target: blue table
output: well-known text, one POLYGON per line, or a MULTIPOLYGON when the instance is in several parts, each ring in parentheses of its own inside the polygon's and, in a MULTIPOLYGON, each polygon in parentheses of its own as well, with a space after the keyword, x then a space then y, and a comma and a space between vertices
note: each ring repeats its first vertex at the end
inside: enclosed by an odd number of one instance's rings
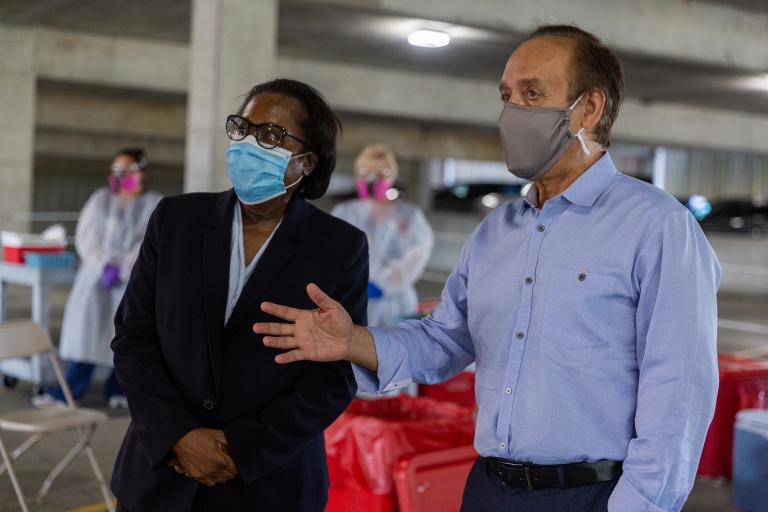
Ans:
MULTIPOLYGON (((7 285, 11 284, 32 287, 32 320, 49 330, 50 324, 50 291, 52 287, 67 287, 73 284, 76 273, 75 268, 35 267, 22 264, 0 261, 0 322, 7 320, 7 285)), ((30 358, 14 359, 0 362, 0 372, 5 376, 31 382, 38 386, 54 383, 56 379, 47 357, 41 356, 34 356, 30 358)))

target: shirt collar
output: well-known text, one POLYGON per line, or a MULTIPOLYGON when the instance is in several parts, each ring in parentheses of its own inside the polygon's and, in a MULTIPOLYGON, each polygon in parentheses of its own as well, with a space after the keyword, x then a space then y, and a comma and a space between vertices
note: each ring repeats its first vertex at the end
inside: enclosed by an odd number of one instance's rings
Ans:
POLYGON ((562 194, 563 197, 572 203, 581 206, 592 206, 601 193, 606 189, 617 173, 616 169, 607 151, 602 157, 589 168, 569 187, 562 194))
MULTIPOLYGON (((568 188, 560 195, 572 203, 581 206, 592 206, 601 193, 605 190, 612 180, 617 171, 607 151, 600 159, 591 166, 568 188)), ((536 186, 532 185, 524 196, 524 201, 523 206, 526 203, 535 209, 539 209, 538 190, 536 186)))
POLYGON ((535 184, 532 183, 524 197, 524 204, 527 203, 535 209, 539 208, 538 194, 538 190, 535 184))

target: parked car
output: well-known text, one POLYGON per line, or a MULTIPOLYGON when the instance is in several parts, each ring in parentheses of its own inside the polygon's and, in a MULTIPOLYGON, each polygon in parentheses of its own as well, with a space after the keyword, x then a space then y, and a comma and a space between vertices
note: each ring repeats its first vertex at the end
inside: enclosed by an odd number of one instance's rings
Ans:
POLYGON ((513 185, 481 183, 482 184, 459 184, 452 187, 435 192, 433 196, 433 207, 439 209, 470 212, 476 212, 487 213, 503 203, 520 196, 520 185, 513 185))
POLYGON ((768 234, 768 204, 761 200, 725 200, 713 204, 711 211, 700 220, 700 226, 706 231, 714 231, 749 234, 758 237, 768 234))

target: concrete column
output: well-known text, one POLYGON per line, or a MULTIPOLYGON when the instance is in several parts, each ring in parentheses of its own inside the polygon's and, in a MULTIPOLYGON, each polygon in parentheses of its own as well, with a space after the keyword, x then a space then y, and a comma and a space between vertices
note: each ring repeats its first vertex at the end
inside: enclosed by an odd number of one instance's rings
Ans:
POLYGON ((257 84, 274 78, 277 43, 278 0, 192 0, 192 17, 185 162, 185 179, 184 188, 186 192, 224 190, 231 187, 226 171, 226 152, 229 142, 224 129, 226 116, 234 113, 248 90, 257 84))
POLYGON ((430 184, 431 167, 432 167, 430 160, 421 160, 419 165, 418 182, 418 187, 414 196, 415 202, 419 205, 426 215, 430 215, 432 210, 432 190, 430 184))
POLYGON ((662 146, 657 146, 654 151, 653 168, 653 184, 663 190, 666 189, 667 154, 666 148, 662 146))
POLYGON ((35 30, 14 28, 2 26, 0 30, 0 205, 0 229, 5 230, 26 231, 30 225, 26 222, 10 222, 10 214, 14 212, 28 212, 32 210, 34 158, 36 78, 34 62, 35 30))

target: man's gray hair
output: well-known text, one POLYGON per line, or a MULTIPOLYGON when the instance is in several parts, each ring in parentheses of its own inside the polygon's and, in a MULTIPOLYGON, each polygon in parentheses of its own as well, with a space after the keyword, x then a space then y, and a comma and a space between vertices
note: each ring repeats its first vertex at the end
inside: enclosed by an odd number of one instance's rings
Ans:
POLYGON ((527 40, 545 37, 562 37, 574 40, 575 44, 573 58, 573 64, 569 79, 569 103, 574 102, 583 93, 594 88, 602 90, 605 95, 605 105, 602 115, 595 128, 596 140, 605 148, 610 147, 610 130, 618 115, 620 105, 623 100, 625 92, 625 81, 623 67, 621 61, 616 53, 604 45, 598 37, 573 25, 541 25, 529 34, 527 40))

